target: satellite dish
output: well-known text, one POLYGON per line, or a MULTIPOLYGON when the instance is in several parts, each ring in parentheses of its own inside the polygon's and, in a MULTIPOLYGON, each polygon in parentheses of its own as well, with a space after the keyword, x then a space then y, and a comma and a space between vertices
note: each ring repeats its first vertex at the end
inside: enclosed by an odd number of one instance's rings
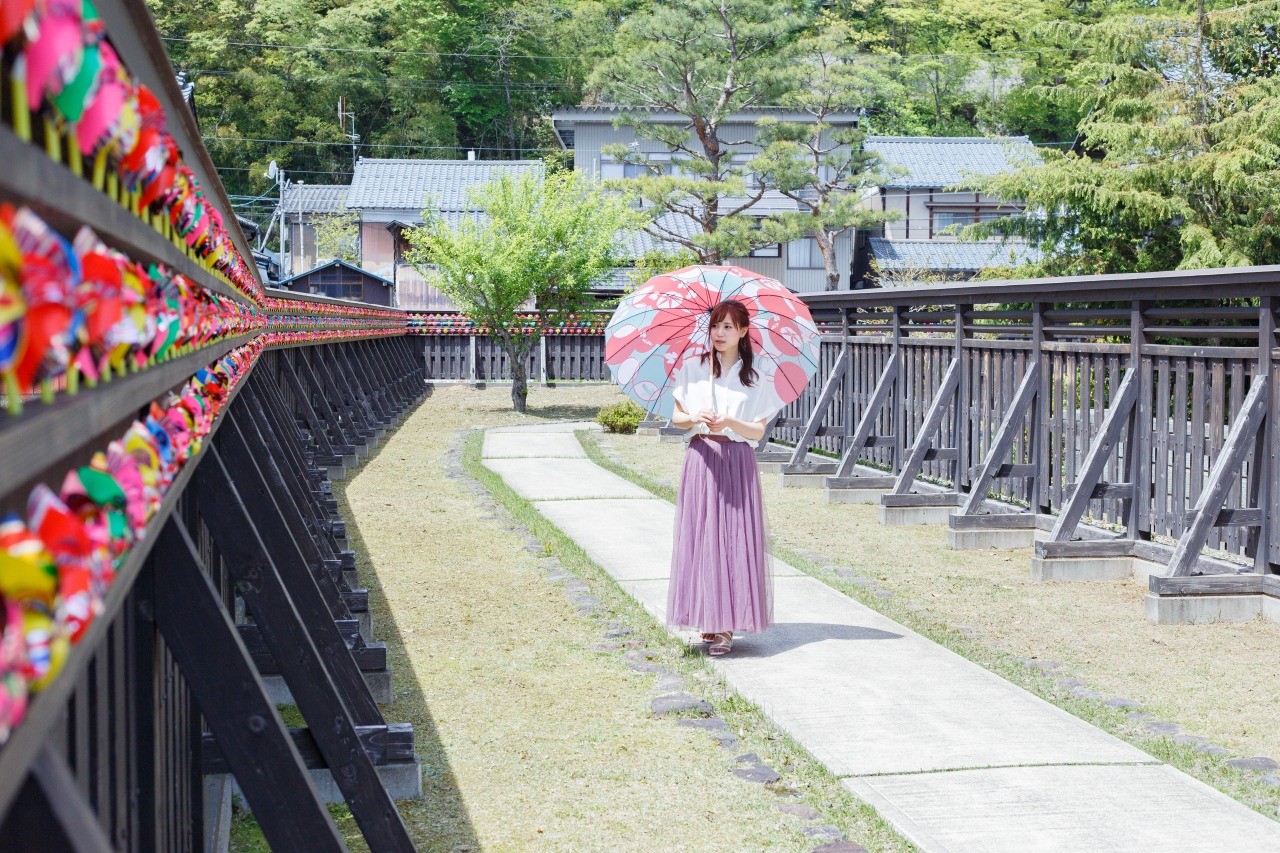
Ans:
POLYGON ((265 175, 268 179, 275 180, 279 174, 279 168, 276 160, 271 160, 265 175))

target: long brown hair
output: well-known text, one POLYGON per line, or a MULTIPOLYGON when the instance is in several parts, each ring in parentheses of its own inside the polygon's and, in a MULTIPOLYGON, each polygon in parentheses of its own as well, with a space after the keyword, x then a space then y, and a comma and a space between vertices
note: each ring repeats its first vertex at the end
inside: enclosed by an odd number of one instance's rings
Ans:
MULTIPOLYGON (((737 300, 729 299, 720 302, 710 310, 709 329, 727 318, 740 330, 749 327, 750 315, 745 305, 737 300)), ((754 356, 750 333, 742 337, 738 345, 739 357, 739 380, 744 387, 751 387, 759 376, 753 366, 754 356)), ((711 360, 713 375, 718 378, 721 372, 719 359, 710 359, 714 350, 708 341, 708 351, 702 355, 701 360, 704 364, 711 360)))

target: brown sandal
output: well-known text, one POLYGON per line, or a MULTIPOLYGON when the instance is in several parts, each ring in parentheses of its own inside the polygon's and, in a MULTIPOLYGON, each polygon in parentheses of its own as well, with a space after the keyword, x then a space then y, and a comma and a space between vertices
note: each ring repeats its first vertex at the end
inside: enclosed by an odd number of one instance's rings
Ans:
POLYGON ((722 656, 729 653, 732 648, 733 635, 731 631, 713 635, 716 640, 708 647, 708 654, 711 656, 722 656))

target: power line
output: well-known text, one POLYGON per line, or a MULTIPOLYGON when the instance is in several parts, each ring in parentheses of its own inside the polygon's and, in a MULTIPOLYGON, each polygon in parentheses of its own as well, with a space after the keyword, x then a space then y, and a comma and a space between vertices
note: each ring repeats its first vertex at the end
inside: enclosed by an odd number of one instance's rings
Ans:
MULTIPOLYGON (((346 53, 366 55, 411 56, 442 58, 581 60, 582 55, 513 54, 473 52, 413 51, 388 48, 353 48, 313 45, 287 45, 240 41, 227 41, 217 43, 224 46, 251 47, 278 50, 289 50, 305 52, 346 53)), ((852 59, 872 59, 892 61, 916 58, 982 58, 994 56, 1032 55, 1079 52, 1084 48, 1072 47, 1043 47, 1045 48, 993 50, 978 52, 916 52, 887 54, 861 53, 853 55, 852 59)), ((163 41, 170 42, 203 44, 206 40, 177 37, 162 37, 163 41)))
MULTIPOLYGON (((579 55, 567 56, 523 54, 483 53, 474 52, 454 53, 435 51, 412 51, 387 48, 352 48, 312 45, 284 45, 255 42, 225 41, 220 45, 243 47, 249 47, 310 52, 345 53, 368 55, 416 56, 420 57, 526 59, 577 60, 583 58, 579 55)), ((176 37, 162 37, 162 41, 186 43, 204 43, 204 39, 196 39, 176 37)))
MULTIPOLYGON (((507 83, 499 81, 491 82, 476 82, 465 80, 448 80, 402 77, 395 77, 388 75, 365 77, 356 77, 338 74, 320 72, 306 74, 303 82, 316 79, 337 80, 354 83, 381 83, 394 84, 394 88, 419 89, 423 90, 449 86, 465 86, 475 88, 489 88, 503 90, 508 87, 547 90, 569 90, 579 88, 573 84, 555 83, 533 83, 514 81, 507 83), (419 82, 424 85, 412 85, 419 82)), ((252 69, 217 69, 195 68, 187 70, 189 76, 196 75, 227 77, 250 75, 261 77, 283 77, 290 76, 281 72, 252 69)))

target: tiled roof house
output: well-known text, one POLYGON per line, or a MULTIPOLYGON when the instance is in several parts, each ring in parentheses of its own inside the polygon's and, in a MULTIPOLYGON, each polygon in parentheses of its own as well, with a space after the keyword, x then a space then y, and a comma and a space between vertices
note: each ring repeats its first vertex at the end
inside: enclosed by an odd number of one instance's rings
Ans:
POLYGON ((953 189, 976 177, 986 176, 1040 162, 1035 149, 1026 137, 867 137, 864 141, 864 149, 877 154, 895 174, 870 203, 884 211, 898 211, 902 218, 885 224, 882 234, 868 234, 855 259, 855 275, 897 281, 969 278, 980 270, 996 266, 1014 266, 1035 258, 1037 251, 1016 240, 963 241, 954 232, 968 225, 1021 212, 1024 205, 973 192, 953 189))

